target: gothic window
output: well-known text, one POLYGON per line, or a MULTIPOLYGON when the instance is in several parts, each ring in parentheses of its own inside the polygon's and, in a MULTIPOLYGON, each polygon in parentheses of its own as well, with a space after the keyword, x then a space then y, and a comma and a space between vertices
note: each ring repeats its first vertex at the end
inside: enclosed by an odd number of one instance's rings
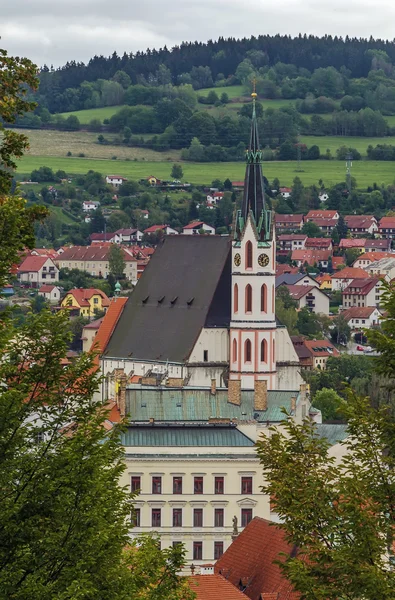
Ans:
POLYGON ((253 259, 253 251, 252 244, 249 240, 246 245, 246 255, 245 268, 248 269, 252 269, 253 259))
POLYGON ((264 338, 261 343, 261 345, 260 358, 261 362, 267 362, 267 342, 264 338))
POLYGON ((248 338, 245 342, 245 362, 251 362, 252 358, 251 359, 252 353, 252 349, 251 342, 248 338))
POLYGON ((263 284, 261 287, 261 312, 267 312, 267 288, 266 284, 263 284))
POLYGON ((237 313, 238 311, 238 287, 237 282, 234 286, 234 312, 237 313))
POLYGON ((236 339, 233 339, 233 362, 236 362, 237 360, 237 343, 236 339))
POLYGON ((252 288, 250 284, 249 283, 246 287, 245 292, 245 312, 247 313, 252 312, 252 288))

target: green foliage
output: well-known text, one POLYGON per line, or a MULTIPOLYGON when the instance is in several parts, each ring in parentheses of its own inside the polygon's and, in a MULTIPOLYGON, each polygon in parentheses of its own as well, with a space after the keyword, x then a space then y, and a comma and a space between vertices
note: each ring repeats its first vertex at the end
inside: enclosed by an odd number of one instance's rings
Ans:
POLYGON ((109 259, 108 257, 109 265, 109 271, 114 278, 117 279, 123 278, 126 266, 124 258, 124 254, 122 248, 115 244, 112 244, 109 253, 109 259))
POLYGON ((279 517, 278 527, 284 531, 287 540, 298 552, 280 563, 283 573, 306 600, 341 600, 363 598, 367 600, 391 600, 395 595, 395 579, 387 561, 387 550, 392 547, 394 536, 395 459, 388 451, 395 438, 394 424, 388 422, 386 410, 377 411, 369 406, 369 401, 351 394, 343 408, 348 421, 348 438, 345 443, 346 455, 338 462, 329 453, 329 443, 317 436, 314 424, 307 419, 300 426, 292 419, 286 419, 282 424, 282 430, 273 428, 271 436, 261 438, 257 445, 264 476, 263 492, 274 499, 274 508, 279 517))
POLYGON ((322 413, 323 422, 330 420, 338 420, 340 417, 339 410, 342 404, 342 399, 333 389, 323 388, 315 393, 313 404, 315 408, 319 409, 322 413))
POLYGON ((318 225, 311 221, 307 222, 305 222, 302 228, 302 233, 303 233, 309 237, 323 237, 323 235, 322 231, 319 227, 318 225))
POLYGON ((180 180, 183 178, 183 170, 181 165, 179 164, 173 164, 173 166, 171 172, 171 176, 173 179, 180 180))

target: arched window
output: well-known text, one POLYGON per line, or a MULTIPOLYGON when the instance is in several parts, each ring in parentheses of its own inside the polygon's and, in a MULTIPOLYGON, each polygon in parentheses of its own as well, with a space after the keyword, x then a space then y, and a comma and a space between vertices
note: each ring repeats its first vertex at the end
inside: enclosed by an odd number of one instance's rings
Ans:
POLYGON ((260 354, 260 358, 261 362, 267 362, 267 343, 266 339, 263 339, 261 343, 260 354))
POLYGON ((238 286, 237 282, 234 286, 234 292, 233 305, 233 309, 235 313, 238 312, 238 286))
POLYGON ((251 241, 246 242, 246 253, 245 268, 247 269, 251 269, 253 264, 253 249, 251 241))
POLYGON ((261 312, 267 312, 267 288, 266 284, 263 284, 261 287, 261 312))
POLYGON ((233 356, 233 362, 236 362, 237 360, 237 343, 236 339, 233 339, 233 348, 232 352, 233 356))
POLYGON ((252 312, 252 288, 250 284, 248 284, 245 289, 245 312, 248 313, 252 312))
POLYGON ((252 349, 251 342, 248 338, 245 342, 245 357, 244 355, 245 362, 251 362, 252 358, 251 359, 252 349))

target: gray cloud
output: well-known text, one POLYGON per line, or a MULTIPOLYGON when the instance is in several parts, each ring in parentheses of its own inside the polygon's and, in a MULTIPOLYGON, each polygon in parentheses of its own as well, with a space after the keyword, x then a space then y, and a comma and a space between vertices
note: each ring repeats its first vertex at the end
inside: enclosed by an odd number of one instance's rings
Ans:
POLYGON ((119 54, 156 47, 171 47, 184 41, 216 39, 220 36, 246 37, 265 33, 272 34, 278 33, 296 35, 300 32, 321 35, 327 33, 345 36, 393 38, 393 21, 395 17, 395 4, 390 0, 347 0, 257 0, 248 4, 242 0, 129 0, 7 0, 2 0, 1 5, 0 43, 10 54, 27 56, 40 65, 46 64, 63 65, 67 60, 86 61, 95 54, 107 56, 116 50, 119 54))

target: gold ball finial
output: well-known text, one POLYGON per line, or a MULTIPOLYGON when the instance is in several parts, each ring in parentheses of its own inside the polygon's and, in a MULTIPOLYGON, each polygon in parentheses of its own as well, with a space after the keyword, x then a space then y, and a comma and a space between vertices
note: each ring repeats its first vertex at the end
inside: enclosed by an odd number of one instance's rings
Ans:
POLYGON ((255 76, 252 82, 253 84, 253 91, 251 95, 252 98, 255 99, 257 98, 256 87, 256 79, 255 76))

